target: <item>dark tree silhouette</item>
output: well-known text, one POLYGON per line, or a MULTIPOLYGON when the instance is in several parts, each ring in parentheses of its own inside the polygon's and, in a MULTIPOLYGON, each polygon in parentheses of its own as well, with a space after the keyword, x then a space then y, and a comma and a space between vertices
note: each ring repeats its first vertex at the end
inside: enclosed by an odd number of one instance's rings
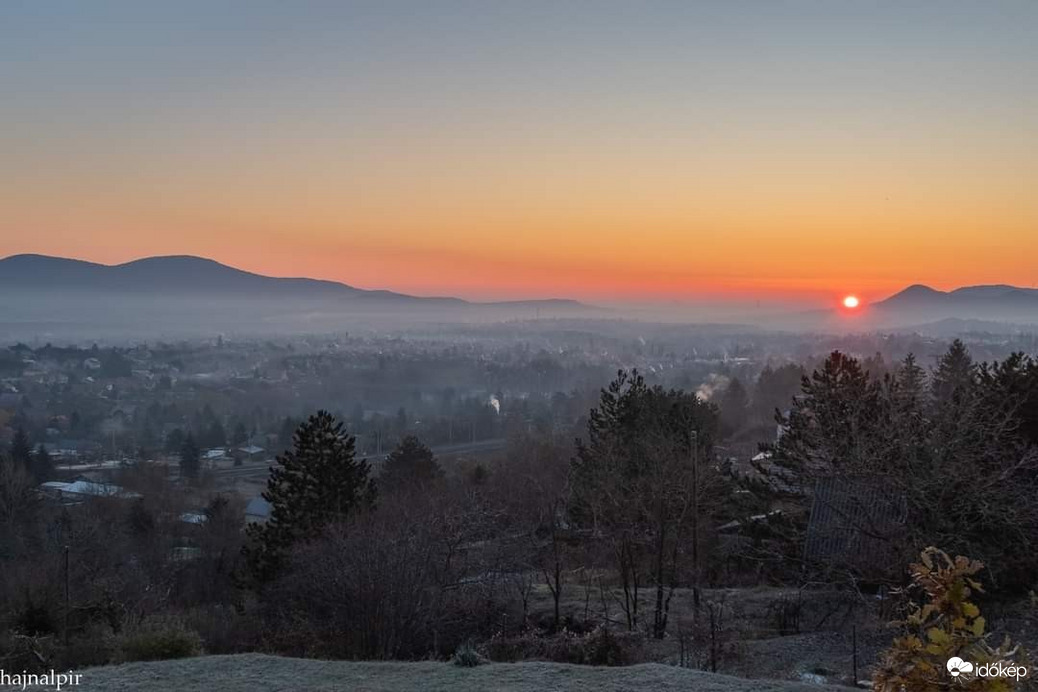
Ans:
POLYGON ((30 444, 29 439, 25 431, 22 427, 18 427, 13 438, 10 449, 10 456, 12 460, 28 470, 32 465, 32 448, 30 444))
POLYGON ((30 468, 32 475, 37 483, 42 483, 50 479, 53 472, 53 465, 49 454, 43 444, 37 446, 32 458, 30 468))
POLYGON ((405 436, 388 457, 378 481, 380 486, 388 492, 411 488, 419 488, 435 482, 443 477, 443 473, 431 449, 413 435, 405 436))
POLYGON ((188 433, 184 439, 180 449, 180 466, 181 476, 189 478, 196 478, 199 474, 201 463, 201 455, 200 450, 192 434, 188 433))
POLYGON ((345 432, 343 425, 326 411, 320 411, 298 427, 294 435, 294 448, 278 456, 276 466, 272 467, 264 497, 272 506, 270 520, 265 524, 250 524, 247 530, 249 542, 244 551, 253 585, 261 585, 276 575, 287 553, 294 545, 315 539, 330 522, 343 519, 359 509, 372 506, 375 498, 375 488, 369 477, 369 467, 366 461, 355 459, 355 438, 345 432))
POLYGON ((622 603, 629 629, 638 628, 639 587, 648 580, 654 591, 653 635, 658 638, 665 636, 671 599, 683 564, 688 562, 688 577, 698 604, 707 538, 712 532, 727 485, 714 465, 712 447, 717 425, 717 408, 688 392, 648 386, 637 372, 620 371, 616 379, 601 394, 599 406, 589 413, 587 441, 577 440, 577 455, 571 463, 572 496, 570 509, 575 522, 595 529, 611 543, 624 596, 622 603))
MULTIPOLYGON (((960 554, 984 554, 993 580, 1008 591, 1029 588, 1038 563, 1033 550, 1020 550, 1020 545, 1032 545, 1038 530, 1038 453, 1031 435, 1031 402, 1038 391, 1038 366, 1027 355, 1013 354, 1004 361, 976 366, 962 343, 957 340, 940 360, 927 389, 914 358, 906 358, 894 374, 872 380, 855 359, 835 351, 805 383, 784 423, 788 431, 770 448, 771 458, 755 463, 759 476, 776 496, 782 497, 797 530, 790 534, 794 554, 801 554, 813 502, 826 507, 843 523, 841 530, 862 536, 888 554, 909 555, 938 541, 960 554), (833 488, 856 495, 870 491, 874 497, 892 497, 904 507, 905 519, 883 527, 877 517, 852 503, 840 510, 833 488)), ((840 557, 845 569, 878 573, 903 561, 879 564, 851 553, 840 557)), ((829 557, 816 568, 830 571, 833 560, 829 557)))
POLYGON ((748 411, 749 399, 746 389, 738 378, 733 378, 727 387, 722 393, 719 403, 721 428, 720 428, 722 436, 727 437, 735 433, 745 424, 748 411))
POLYGON ((957 406, 967 397, 970 389, 975 382, 977 368, 963 342, 959 339, 955 339, 946 353, 938 359, 937 366, 932 375, 932 393, 937 406, 957 406))

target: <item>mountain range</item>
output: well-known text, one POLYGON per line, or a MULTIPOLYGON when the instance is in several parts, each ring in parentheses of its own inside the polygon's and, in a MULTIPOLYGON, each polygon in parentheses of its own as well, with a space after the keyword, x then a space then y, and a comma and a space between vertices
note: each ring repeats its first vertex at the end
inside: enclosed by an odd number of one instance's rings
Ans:
POLYGON ((33 254, 22 254, 0 259, 0 287, 12 290, 52 290, 142 294, 157 293, 167 296, 192 296, 203 294, 209 297, 258 298, 331 299, 431 306, 471 306, 534 308, 577 309, 590 307, 576 301, 561 299, 485 302, 478 303, 450 297, 418 297, 385 290, 364 290, 339 282, 306 278, 284 278, 267 276, 245 271, 205 258, 185 255, 148 257, 116 265, 107 265, 80 260, 33 254))
POLYGON ((488 302, 473 302, 451 297, 422 297, 382 290, 365 290, 342 283, 306 278, 277 278, 244 271, 208 259, 191 256, 149 257, 114 266, 41 255, 16 255, 0 260, 0 341, 35 340, 122 342, 143 339, 172 339, 228 334, 244 336, 349 333, 381 333, 403 329, 429 331, 437 324, 602 315, 605 310, 565 299, 488 302))
MULTIPOLYGON (((622 313, 564 299, 489 302, 474 302, 452 297, 420 297, 384 290, 365 290, 339 282, 304 278, 277 278, 244 271, 204 258, 192 256, 150 257, 112 266, 73 259, 27 254, 0 258, 0 337, 15 338, 44 335, 107 338, 110 334, 184 336, 226 331, 240 334, 322 332, 365 329, 380 330, 429 324, 543 317, 619 317, 622 313)), ((927 332, 1028 330, 1038 323, 1038 289, 999 285, 971 286, 943 292, 924 285, 914 285, 853 312, 841 310, 816 310, 803 313, 779 313, 761 317, 758 327, 815 331, 907 330, 927 332)), ((695 321, 677 308, 667 321, 695 321)))
POLYGON ((1038 289, 1017 287, 1009 285, 984 285, 964 287, 948 291, 941 291, 917 283, 891 296, 868 306, 868 321, 886 326, 931 323, 949 320, 1000 322, 1031 324, 1038 323, 1038 289))

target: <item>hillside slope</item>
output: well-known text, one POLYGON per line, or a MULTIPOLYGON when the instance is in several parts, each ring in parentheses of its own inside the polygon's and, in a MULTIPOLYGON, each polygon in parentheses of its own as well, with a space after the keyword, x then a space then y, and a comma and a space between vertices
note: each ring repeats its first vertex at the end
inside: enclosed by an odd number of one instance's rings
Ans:
POLYGON ((281 692, 311 691, 402 692, 416 690, 432 692, 549 692, 553 691, 594 692, 614 692, 639 690, 700 692, 817 692, 818 686, 774 681, 746 680, 657 664, 646 664, 622 668, 610 668, 534 662, 511 664, 492 664, 469 669, 439 662, 387 663, 304 660, 255 654, 214 656, 163 662, 136 663, 85 670, 76 692, 128 692, 142 690, 153 692, 281 692))

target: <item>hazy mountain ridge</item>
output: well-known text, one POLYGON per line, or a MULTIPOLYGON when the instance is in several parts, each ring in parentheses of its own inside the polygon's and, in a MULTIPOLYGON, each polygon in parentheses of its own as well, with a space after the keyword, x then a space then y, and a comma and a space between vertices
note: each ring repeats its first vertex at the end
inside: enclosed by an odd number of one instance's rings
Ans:
POLYGON ((941 291, 922 284, 916 284, 906 288, 884 300, 874 304, 875 307, 910 306, 929 304, 954 305, 963 305, 982 302, 1026 301, 1038 306, 1038 289, 1025 288, 1002 284, 969 286, 957 288, 950 291, 941 291))
POLYGON ((305 278, 277 278, 244 271, 208 259, 191 256, 149 257, 114 266, 42 255, 16 255, 0 260, 0 336, 10 341, 37 338, 64 340, 196 337, 218 333, 252 336, 301 333, 376 332, 432 323, 473 323, 520 319, 603 315, 609 311, 566 299, 475 302, 449 297, 420 297, 384 290, 365 290, 338 282, 305 278))
POLYGON ((903 327, 911 324, 932 323, 950 320, 958 320, 964 323, 971 322, 1031 324, 1038 323, 1038 289, 1020 287, 1002 284, 967 286, 948 291, 942 291, 920 284, 916 284, 868 307, 867 321, 878 325, 903 327))
POLYGON ((307 298, 387 301, 442 306, 469 306, 579 308, 590 307, 574 300, 562 299, 474 302, 452 297, 419 297, 386 290, 364 290, 340 282, 300 277, 283 278, 267 276, 235 268, 207 258, 185 255, 147 257, 116 265, 107 265, 74 259, 35 254, 22 254, 0 259, 0 287, 12 290, 68 290, 124 293, 159 292, 165 295, 187 295, 208 294, 214 297, 307 298))

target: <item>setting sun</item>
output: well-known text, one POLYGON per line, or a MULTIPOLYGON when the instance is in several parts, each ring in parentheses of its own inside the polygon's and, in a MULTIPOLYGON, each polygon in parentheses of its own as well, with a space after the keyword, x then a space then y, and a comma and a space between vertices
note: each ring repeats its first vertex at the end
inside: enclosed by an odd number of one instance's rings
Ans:
POLYGON ((859 300, 856 296, 850 295, 843 298, 843 303, 844 307, 850 309, 856 309, 859 305, 859 300))

